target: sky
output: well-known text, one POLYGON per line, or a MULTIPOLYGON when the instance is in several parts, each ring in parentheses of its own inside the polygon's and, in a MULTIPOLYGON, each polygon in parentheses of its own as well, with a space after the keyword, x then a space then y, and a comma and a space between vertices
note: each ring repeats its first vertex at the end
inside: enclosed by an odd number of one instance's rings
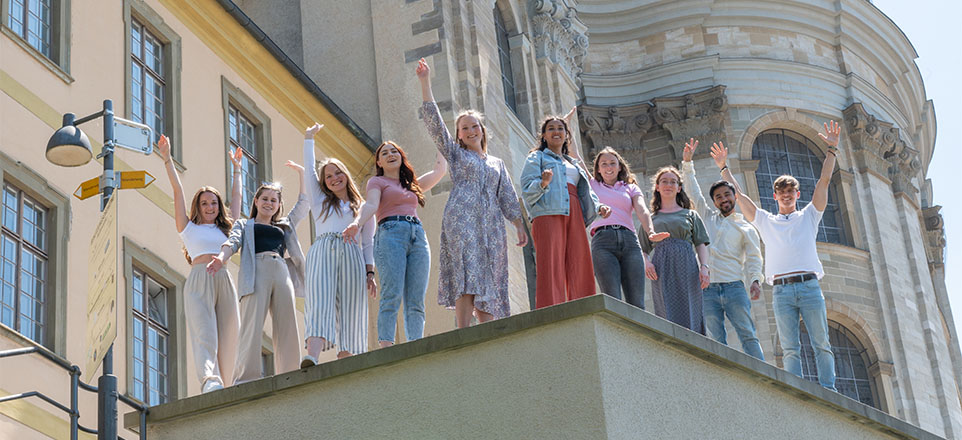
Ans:
POLYGON ((941 205, 947 242, 945 258, 946 282, 958 335, 962 335, 962 248, 962 192, 952 177, 962 163, 962 151, 959 147, 959 141, 962 137, 962 82, 958 79, 962 71, 962 46, 956 33, 962 20, 962 0, 926 0, 916 1, 894 0, 874 0, 874 4, 898 25, 913 45, 918 55, 917 63, 924 82, 927 98, 934 101, 937 124, 937 134, 934 156, 929 166, 927 178, 932 179, 934 204, 941 205))

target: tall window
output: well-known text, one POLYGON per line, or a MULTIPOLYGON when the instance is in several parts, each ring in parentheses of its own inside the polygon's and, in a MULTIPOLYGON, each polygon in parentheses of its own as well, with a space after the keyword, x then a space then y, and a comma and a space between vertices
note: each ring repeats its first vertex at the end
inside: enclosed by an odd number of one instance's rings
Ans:
MULTIPOLYGON (((866 350, 852 333, 842 325, 829 320, 829 337, 835 359, 836 379, 835 385, 839 393, 858 401, 869 406, 877 407, 871 388, 871 379, 867 370, 868 360, 866 350)), ((812 382, 818 382, 815 354, 810 342, 808 333, 802 323, 800 330, 802 372, 802 377, 812 382)))
POLYGON ((154 136, 154 143, 158 140, 160 135, 166 132, 165 121, 165 91, 166 83, 164 75, 166 71, 163 47, 163 43, 138 21, 133 19, 131 26, 130 54, 131 58, 131 106, 130 115, 132 120, 148 125, 152 128, 154 136))
POLYGON ((47 223, 48 213, 46 209, 15 186, 4 182, 2 198, 3 211, 2 216, 2 232, 0 232, 0 287, 3 291, 0 295, 0 322, 14 329, 26 337, 40 344, 44 343, 46 327, 46 290, 48 255, 47 223))
POLYGON ((133 272, 131 291, 132 323, 132 352, 133 364, 131 368, 132 383, 131 396, 151 406, 166 403, 169 399, 170 391, 168 367, 168 342, 170 333, 168 329, 167 289, 147 274, 135 268, 133 272))
POLYGON ((54 14, 52 10, 52 0, 10 0, 9 2, 7 26, 15 33, 23 38, 31 46, 48 58, 53 58, 52 18, 54 14))
MULTIPOLYGON (((778 213, 777 204, 771 195, 774 181, 777 177, 787 174, 795 177, 799 182, 801 195, 798 201, 798 209, 802 208, 810 202, 820 173, 822 160, 812 152, 819 150, 812 141, 793 131, 777 129, 764 131, 754 141, 752 158, 759 160, 759 166, 755 174, 758 186, 762 208, 773 213, 778 213)), ((846 244, 839 212, 837 192, 834 184, 830 185, 827 204, 818 232, 817 241, 846 244)))
MULTIPOLYGON (((228 118, 229 142, 232 150, 240 147, 244 152, 242 160, 241 171, 242 190, 241 213, 249 212, 258 183, 257 175, 258 151, 255 133, 255 125, 241 112, 235 106, 229 105, 228 118)), ((233 164, 231 164, 231 173, 233 173, 233 164)))
POLYGON ((514 83, 510 55, 510 50, 509 37, 501 11, 499 7, 495 6, 494 11, 494 19, 497 37, 497 42, 501 71, 501 76, 505 97, 506 104, 513 112, 517 113, 517 108, 514 83))

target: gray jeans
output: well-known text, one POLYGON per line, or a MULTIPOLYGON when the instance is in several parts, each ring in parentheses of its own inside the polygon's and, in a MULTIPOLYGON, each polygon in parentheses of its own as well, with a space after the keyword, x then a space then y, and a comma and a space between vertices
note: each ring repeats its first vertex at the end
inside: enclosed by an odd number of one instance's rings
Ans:
POLYGON ((591 252, 595 276, 602 292, 620 300, 624 293, 624 301, 644 310, 645 276, 644 260, 637 236, 630 229, 623 228, 619 229, 599 229, 591 238, 591 252))

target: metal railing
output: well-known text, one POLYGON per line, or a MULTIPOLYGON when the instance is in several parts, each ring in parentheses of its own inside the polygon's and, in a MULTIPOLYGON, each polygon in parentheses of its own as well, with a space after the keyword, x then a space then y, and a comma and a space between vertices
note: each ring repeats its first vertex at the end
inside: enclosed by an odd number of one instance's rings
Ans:
MULTIPOLYGON (((70 406, 68 407, 38 391, 33 391, 0 397, 0 403, 8 402, 31 397, 36 397, 68 414, 70 418, 70 440, 78 440, 79 431, 99 435, 98 430, 85 427, 79 424, 78 389, 100 394, 98 387, 86 384, 80 380, 81 370, 77 365, 72 365, 65 360, 46 350, 39 347, 27 347, 3 351, 0 351, 0 358, 5 358, 36 353, 69 372, 71 381, 70 406)), ((149 408, 123 395, 118 393, 116 398, 139 412, 139 439, 146 440, 146 416, 149 408)), ((101 404, 105 400, 101 395, 98 400, 101 404)))

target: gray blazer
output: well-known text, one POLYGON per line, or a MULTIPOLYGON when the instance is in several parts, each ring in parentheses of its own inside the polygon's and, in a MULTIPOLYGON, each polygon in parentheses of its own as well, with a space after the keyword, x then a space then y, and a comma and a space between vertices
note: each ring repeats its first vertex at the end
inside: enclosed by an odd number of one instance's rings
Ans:
MULTIPOLYGON (((298 223, 308 215, 310 207, 306 194, 300 194, 298 200, 288 213, 287 217, 281 218, 274 224, 284 231, 284 237, 287 254, 286 259, 296 297, 304 297, 304 276, 305 258, 298 240, 295 229, 298 223)), ((224 257, 228 259, 241 248, 243 249, 239 274, 238 287, 238 296, 242 297, 254 292, 256 267, 255 256, 254 231, 254 222, 249 219, 238 219, 234 223, 225 245, 230 247, 230 253, 224 257)))

